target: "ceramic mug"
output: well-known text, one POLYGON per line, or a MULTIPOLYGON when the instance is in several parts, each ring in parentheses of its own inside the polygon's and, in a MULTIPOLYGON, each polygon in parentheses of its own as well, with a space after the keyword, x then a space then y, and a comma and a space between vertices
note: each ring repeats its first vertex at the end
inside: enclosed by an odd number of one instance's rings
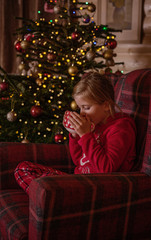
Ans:
MULTIPOLYGON (((64 115, 63 124, 66 129, 71 133, 75 133, 75 130, 74 129, 69 122, 68 116, 69 118, 70 114, 70 111, 67 110, 64 115)), ((95 126, 92 122, 91 125, 91 133, 95 128, 95 126)))

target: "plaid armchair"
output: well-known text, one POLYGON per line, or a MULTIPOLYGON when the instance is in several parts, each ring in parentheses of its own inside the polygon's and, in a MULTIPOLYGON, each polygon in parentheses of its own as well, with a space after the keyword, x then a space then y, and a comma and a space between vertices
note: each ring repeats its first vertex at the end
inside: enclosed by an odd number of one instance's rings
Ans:
POLYGON ((18 240, 22 239, 37 240, 118 240, 147 240, 151 239, 151 69, 143 69, 131 72, 122 76, 108 75, 114 83, 116 100, 124 112, 128 113, 135 119, 138 132, 137 139, 137 158, 136 166, 133 172, 127 173, 92 174, 80 175, 72 175, 74 167, 72 163, 67 145, 36 144, 8 143, 0 143, 0 239, 5 240, 18 240), (15 168, 19 162, 27 160, 45 164, 72 174, 67 175, 39 178, 32 181, 29 192, 29 197, 21 190, 15 181, 13 173, 15 168))

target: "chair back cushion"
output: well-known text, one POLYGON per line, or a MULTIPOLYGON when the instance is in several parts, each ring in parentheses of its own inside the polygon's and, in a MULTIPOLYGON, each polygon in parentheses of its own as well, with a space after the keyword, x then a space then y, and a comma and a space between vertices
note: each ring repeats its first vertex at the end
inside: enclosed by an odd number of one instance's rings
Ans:
POLYGON ((115 91, 115 95, 116 103, 119 105, 123 112, 127 113, 134 118, 136 124, 137 130, 137 136, 136 149, 137 155, 136 160, 137 162, 134 170, 140 170, 144 172, 149 175, 151 175, 151 69, 139 69, 123 75, 119 78, 114 87, 115 91))

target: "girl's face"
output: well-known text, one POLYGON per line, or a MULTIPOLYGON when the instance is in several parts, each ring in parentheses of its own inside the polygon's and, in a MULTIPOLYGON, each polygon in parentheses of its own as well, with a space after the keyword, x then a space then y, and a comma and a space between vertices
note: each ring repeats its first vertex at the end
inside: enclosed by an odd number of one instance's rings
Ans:
POLYGON ((96 126, 99 123, 105 123, 106 120, 110 114, 109 106, 108 102, 105 101, 104 103, 100 104, 96 102, 93 99, 86 96, 81 95, 77 95, 76 97, 75 95, 75 101, 80 109, 80 115, 83 116, 87 116, 96 126))

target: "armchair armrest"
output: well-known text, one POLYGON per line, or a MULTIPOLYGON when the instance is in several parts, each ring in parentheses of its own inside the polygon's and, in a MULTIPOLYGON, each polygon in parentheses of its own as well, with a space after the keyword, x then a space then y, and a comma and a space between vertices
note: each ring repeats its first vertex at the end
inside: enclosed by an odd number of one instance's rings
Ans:
POLYGON ((73 171, 73 167, 69 151, 67 145, 59 144, 60 145, 54 144, 44 144, 36 143, 38 144, 32 143, 27 144, 19 143, 10 143, 6 142, 8 143, 0 143, 0 189, 9 189, 18 188, 18 185, 14 177, 14 171, 16 167, 20 162, 25 161, 29 161, 50 166, 57 169, 67 172, 71 173, 73 171))
POLYGON ((63 238, 67 240, 88 239, 114 239, 146 239, 145 237, 150 236, 151 226, 150 228, 151 216, 151 178, 142 173, 110 173, 108 174, 103 174, 71 175, 46 177, 33 180, 30 186, 29 195, 30 212, 29 215, 29 233, 30 239, 34 239, 41 240, 52 239, 59 240, 63 238))

